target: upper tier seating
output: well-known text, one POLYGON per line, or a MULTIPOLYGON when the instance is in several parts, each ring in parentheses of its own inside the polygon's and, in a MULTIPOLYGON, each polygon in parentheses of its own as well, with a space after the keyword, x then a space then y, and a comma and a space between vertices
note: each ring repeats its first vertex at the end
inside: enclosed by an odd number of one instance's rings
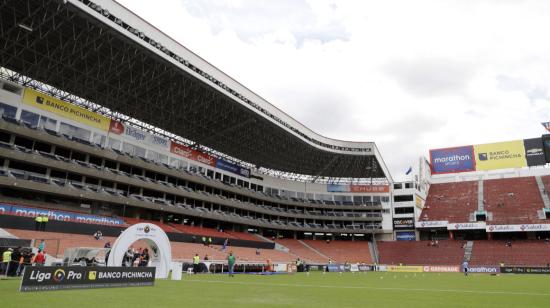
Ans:
POLYGON ((468 182, 431 184, 424 208, 419 219, 433 221, 448 221, 451 223, 459 223, 468 222, 470 214, 477 210, 478 206, 478 181, 470 181, 468 182))
POLYGON ((475 241, 473 247, 470 265, 498 265, 502 263, 509 266, 547 266, 550 262, 550 243, 542 241, 513 241, 510 247, 507 246, 505 241, 475 241))
POLYGON ((485 210, 493 214, 493 220, 488 222, 495 225, 502 224, 520 224, 539 223, 543 222, 538 217, 537 211, 542 209, 544 205, 535 177, 521 177, 519 178, 511 178, 488 180, 484 180, 484 194, 485 210))
MULTIPOLYGON (((373 261, 369 246, 369 242, 365 241, 331 241, 328 245, 325 241, 319 240, 304 240, 305 243, 333 260, 333 261, 341 263, 345 262, 356 263, 372 263, 373 261)), ((329 260, 324 260, 325 264, 329 260)))
POLYGON ((379 260, 381 264, 386 264, 421 265, 458 265, 462 263, 464 256, 464 251, 462 248, 463 242, 459 241, 445 240, 439 242, 437 246, 430 246, 431 241, 407 241, 385 242, 377 242, 377 246, 379 253, 379 260))
POLYGON ((294 255, 307 262, 314 263, 320 263, 324 264, 328 261, 327 258, 321 255, 315 251, 308 247, 304 245, 299 241, 294 239, 277 239, 276 242, 288 248, 290 253, 294 255))

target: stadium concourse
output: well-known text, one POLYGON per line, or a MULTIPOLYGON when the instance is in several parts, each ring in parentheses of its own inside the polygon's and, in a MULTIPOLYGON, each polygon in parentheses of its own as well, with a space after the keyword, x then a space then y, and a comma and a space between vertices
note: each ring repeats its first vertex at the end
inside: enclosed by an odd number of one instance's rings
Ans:
MULTIPOLYGON (((70 265, 66 252, 75 247, 108 248, 122 232, 137 224, 156 225, 166 233, 171 244, 172 260, 190 266, 197 254, 206 272, 227 272, 229 252, 237 257, 237 272, 288 273, 311 270, 329 271, 460 272, 464 261, 479 272, 549 272, 550 262, 550 168, 550 136, 431 150, 429 159, 422 157, 404 180, 395 181, 374 142, 352 142, 332 139, 317 134, 114 1, 67 0, 63 1, 0 1, 0 116, 0 251, 10 265, 13 250, 22 255, 20 248, 46 252, 46 265, 70 265)), ((139 240, 131 245, 135 248, 152 248, 149 241, 139 240)), ((105 266, 105 260, 93 259, 91 264, 105 266)))

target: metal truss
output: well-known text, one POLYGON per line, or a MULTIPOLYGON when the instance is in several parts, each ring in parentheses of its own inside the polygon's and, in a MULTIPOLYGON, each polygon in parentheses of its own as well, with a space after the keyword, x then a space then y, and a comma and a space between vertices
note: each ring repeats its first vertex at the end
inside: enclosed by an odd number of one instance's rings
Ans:
POLYGON ((61 1, 33 0, 1 0, 0 5, 0 66, 6 68, 1 72, 10 79, 111 117, 140 127, 186 144, 192 144, 202 150, 256 169, 263 173, 300 181, 328 182, 335 179, 342 181, 352 180, 385 179, 386 175, 374 155, 356 154, 337 154, 314 147, 257 113, 234 101, 205 82, 195 77, 82 11, 61 1))

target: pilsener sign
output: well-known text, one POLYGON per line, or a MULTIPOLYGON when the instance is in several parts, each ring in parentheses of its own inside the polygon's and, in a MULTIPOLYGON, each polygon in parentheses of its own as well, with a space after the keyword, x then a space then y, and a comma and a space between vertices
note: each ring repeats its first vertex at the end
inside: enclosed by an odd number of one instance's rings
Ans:
POLYGON ((155 277, 155 267, 82 267, 78 266, 64 267, 26 267, 20 289, 21 292, 71 289, 92 288, 105 288, 120 287, 143 286, 153 286, 155 277))

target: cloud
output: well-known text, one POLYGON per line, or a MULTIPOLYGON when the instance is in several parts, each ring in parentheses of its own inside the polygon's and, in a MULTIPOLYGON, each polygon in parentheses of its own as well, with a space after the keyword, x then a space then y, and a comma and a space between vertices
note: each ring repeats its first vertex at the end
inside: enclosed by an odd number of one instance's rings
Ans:
POLYGON ((392 174, 400 174, 432 148, 501 141, 534 137, 545 133, 539 122, 550 120, 548 85, 550 81, 550 41, 543 39, 550 36, 550 1, 464 1, 460 0, 380 1, 308 0, 299 1, 209 0, 118 0, 138 14, 288 114, 322 135, 345 140, 376 142, 392 174))

